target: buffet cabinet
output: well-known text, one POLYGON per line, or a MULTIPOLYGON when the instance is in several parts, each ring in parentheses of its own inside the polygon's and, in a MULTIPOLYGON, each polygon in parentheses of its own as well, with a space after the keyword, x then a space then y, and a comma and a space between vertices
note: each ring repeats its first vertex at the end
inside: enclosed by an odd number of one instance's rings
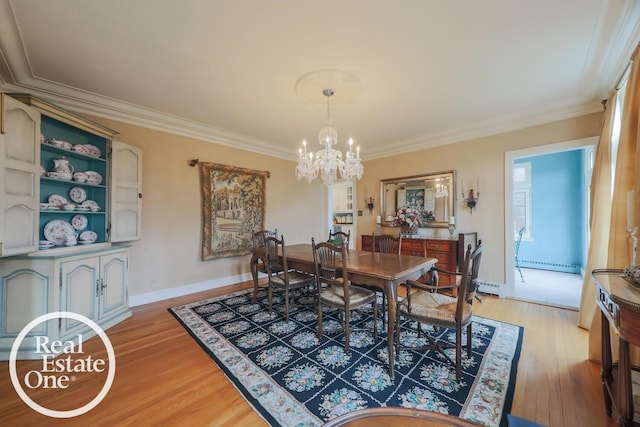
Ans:
MULTIPOLYGON (((104 330, 129 317, 131 312, 128 306, 127 281, 129 262, 129 251, 127 246, 115 246, 108 249, 100 248, 76 254, 56 255, 55 251, 8 258, 0 262, 0 295, 3 306, 3 313, 0 319, 0 360, 8 360, 14 340, 26 325, 43 314, 60 311, 80 314, 94 321, 104 330)), ((85 341, 96 333, 85 324, 72 319, 64 318, 41 323, 29 332, 23 341, 18 354, 18 359, 37 359, 39 355, 35 353, 37 336, 45 336, 50 340, 73 341, 77 344, 79 334, 85 341)))
MULTIPOLYGON (((438 260, 436 267, 449 271, 456 272, 458 267, 458 240, 445 238, 432 238, 402 237, 401 242, 400 254, 409 255, 424 257, 437 258, 438 260)), ((362 250, 367 251, 372 251, 373 235, 362 235, 362 250)), ((454 284, 455 278, 449 275, 440 275, 440 284, 445 285, 454 284)), ((396 247, 393 252, 397 251, 396 247)))
MULTIPOLYGON (((0 194, 0 356, 7 357, 10 344, 25 325, 40 315, 54 311, 71 311, 86 315, 105 329, 130 315, 127 304, 128 247, 111 245, 141 239, 142 177, 142 154, 139 148, 113 140, 117 132, 30 95, 0 93, 0 174, 3 185, 0 194)), ((24 343, 25 349, 20 355, 29 358, 28 347, 36 335, 45 335, 51 339, 64 339, 82 328, 69 319, 63 319, 59 325, 45 325, 33 330, 24 343)))

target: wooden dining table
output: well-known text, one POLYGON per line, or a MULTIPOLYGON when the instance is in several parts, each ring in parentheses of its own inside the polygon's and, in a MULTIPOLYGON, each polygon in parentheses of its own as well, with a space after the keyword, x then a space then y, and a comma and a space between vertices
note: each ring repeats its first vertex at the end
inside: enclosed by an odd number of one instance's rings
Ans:
MULTIPOLYGON (((394 350, 393 346, 398 293, 398 286, 410 279, 417 279, 426 273, 437 262, 437 258, 428 258, 416 256, 353 250, 349 250, 347 259, 349 279, 353 282, 375 286, 383 291, 388 302, 388 319, 387 326, 389 370, 389 375, 393 380, 394 374, 394 350)), ((286 245, 286 255, 289 268, 309 273, 315 274, 312 245, 307 244, 286 245)), ((251 270, 253 278, 254 290, 253 297, 256 298, 258 291, 258 274, 256 266, 256 260, 264 255, 264 248, 256 248, 253 253, 251 261, 251 270)))

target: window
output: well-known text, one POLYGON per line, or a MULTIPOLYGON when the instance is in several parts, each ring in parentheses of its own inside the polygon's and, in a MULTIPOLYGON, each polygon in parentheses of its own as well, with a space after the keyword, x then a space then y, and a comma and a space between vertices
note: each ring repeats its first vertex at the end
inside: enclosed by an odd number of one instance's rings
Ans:
POLYGON ((513 211, 514 215, 514 235, 516 235, 523 226, 525 228, 522 239, 532 239, 531 226, 531 162, 525 163, 515 163, 513 167, 514 193, 513 197, 514 207, 513 211))

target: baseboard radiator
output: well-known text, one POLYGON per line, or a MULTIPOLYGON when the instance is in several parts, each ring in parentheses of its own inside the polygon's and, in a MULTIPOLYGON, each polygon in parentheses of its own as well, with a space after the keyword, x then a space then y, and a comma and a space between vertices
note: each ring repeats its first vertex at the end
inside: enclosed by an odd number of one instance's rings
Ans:
POLYGON ((484 280, 478 279, 477 281, 478 287, 478 291, 482 293, 496 295, 502 298, 506 296, 506 284, 502 283, 492 282, 484 280))
POLYGON ((569 273, 580 274, 582 268, 579 266, 568 264, 545 262, 540 261, 524 260, 520 260, 519 263, 521 268, 528 268, 561 272, 569 273))

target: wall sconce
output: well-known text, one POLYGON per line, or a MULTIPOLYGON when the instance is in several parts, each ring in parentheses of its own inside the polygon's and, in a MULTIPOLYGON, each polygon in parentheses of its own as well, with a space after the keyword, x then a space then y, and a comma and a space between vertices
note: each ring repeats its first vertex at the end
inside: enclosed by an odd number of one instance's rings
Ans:
POLYGON ((474 194, 474 190, 470 189, 467 195, 463 190, 462 195, 465 205, 469 208, 471 215, 477 204, 480 194, 478 190, 474 194))
POLYGON ((369 211, 370 215, 372 215, 372 212, 374 208, 374 198, 372 197, 367 197, 369 198, 365 198, 365 204, 367 207, 369 211))

